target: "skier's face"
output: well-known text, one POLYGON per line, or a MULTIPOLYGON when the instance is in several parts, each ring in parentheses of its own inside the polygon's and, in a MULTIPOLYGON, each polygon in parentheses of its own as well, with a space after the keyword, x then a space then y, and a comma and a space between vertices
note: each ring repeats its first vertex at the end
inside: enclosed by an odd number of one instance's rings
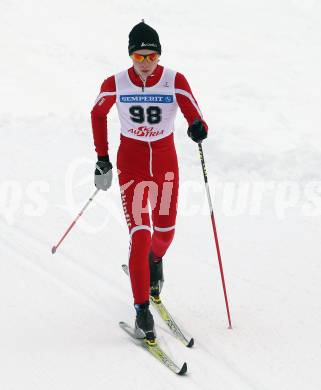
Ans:
MULTIPOLYGON (((132 58, 135 71, 144 79, 145 79, 153 73, 156 67, 159 60, 159 55, 155 56, 155 59, 151 58, 146 58, 141 62, 135 60, 135 58, 132 58)), ((155 52, 151 50, 143 49, 145 50, 141 50, 135 51, 135 53, 143 55, 154 54, 155 52)))

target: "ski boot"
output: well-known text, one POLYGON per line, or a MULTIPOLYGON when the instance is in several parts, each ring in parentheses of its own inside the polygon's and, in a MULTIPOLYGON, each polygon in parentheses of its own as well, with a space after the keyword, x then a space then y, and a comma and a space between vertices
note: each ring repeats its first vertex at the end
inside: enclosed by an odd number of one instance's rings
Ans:
POLYGON ((136 337, 141 339, 145 339, 151 344, 155 342, 156 332, 155 334, 154 320, 152 315, 149 309, 149 302, 146 302, 142 304, 135 304, 136 315, 135 328, 136 337))
POLYGON ((162 257, 157 257, 152 253, 154 252, 150 252, 149 256, 150 276, 150 294, 155 300, 159 299, 159 296, 164 282, 163 271, 162 257))

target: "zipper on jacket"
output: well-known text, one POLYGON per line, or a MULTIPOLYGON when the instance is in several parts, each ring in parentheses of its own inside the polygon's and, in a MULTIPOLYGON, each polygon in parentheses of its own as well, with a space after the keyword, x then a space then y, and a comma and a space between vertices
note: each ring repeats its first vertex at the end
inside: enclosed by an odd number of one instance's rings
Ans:
POLYGON ((144 92, 146 85, 146 78, 145 80, 139 75, 140 78, 143 84, 142 87, 142 92, 144 92))
POLYGON ((150 151, 149 167, 150 172, 150 176, 154 177, 153 176, 152 165, 152 149, 151 142, 148 142, 149 147, 150 151))

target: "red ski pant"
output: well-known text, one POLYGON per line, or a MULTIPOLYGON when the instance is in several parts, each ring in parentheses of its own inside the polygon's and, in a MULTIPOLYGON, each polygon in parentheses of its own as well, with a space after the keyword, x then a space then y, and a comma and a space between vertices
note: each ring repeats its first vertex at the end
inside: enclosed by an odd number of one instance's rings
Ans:
POLYGON ((179 177, 177 157, 172 133, 171 135, 161 140, 150 142, 140 141, 121 136, 121 142, 118 150, 117 161, 118 175, 124 212, 130 235, 129 260, 129 269, 134 300, 135 304, 143 303, 149 300, 150 281, 149 262, 149 252, 151 251, 158 257, 164 256, 174 237, 177 208, 177 202, 179 182, 179 177), (151 225, 150 216, 152 221, 152 229, 151 225))

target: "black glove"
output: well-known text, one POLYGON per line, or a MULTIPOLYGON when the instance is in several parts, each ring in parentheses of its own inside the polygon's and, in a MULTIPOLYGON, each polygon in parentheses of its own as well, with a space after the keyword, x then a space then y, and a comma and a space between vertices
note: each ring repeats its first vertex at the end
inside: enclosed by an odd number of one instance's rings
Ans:
POLYGON ((109 156, 108 155, 106 156, 98 156, 98 160, 96 164, 95 175, 95 186, 99 189, 105 191, 109 188, 110 188, 112 181, 112 170, 113 166, 109 160, 109 156))
POLYGON ((189 126, 187 132, 188 136, 195 142, 199 143, 207 137, 207 131, 203 121, 199 120, 200 119, 195 119, 192 125, 189 126))

